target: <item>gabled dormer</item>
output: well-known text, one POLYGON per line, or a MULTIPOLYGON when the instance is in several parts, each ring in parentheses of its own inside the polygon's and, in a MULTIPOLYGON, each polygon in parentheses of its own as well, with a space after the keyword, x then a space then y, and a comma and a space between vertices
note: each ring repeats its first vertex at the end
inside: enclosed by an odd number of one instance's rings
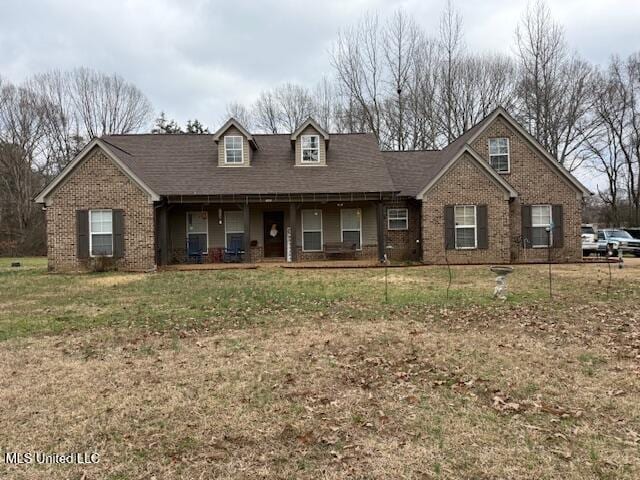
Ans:
POLYGON ((252 135, 234 118, 230 118, 218 131, 214 133, 214 140, 218 145, 218 166, 223 167, 248 167, 251 163, 252 151, 257 150, 258 146, 252 135))
POLYGON ((295 166, 326 166, 326 156, 329 140, 329 135, 313 118, 309 118, 301 124, 291 136, 291 140, 295 153, 295 166))

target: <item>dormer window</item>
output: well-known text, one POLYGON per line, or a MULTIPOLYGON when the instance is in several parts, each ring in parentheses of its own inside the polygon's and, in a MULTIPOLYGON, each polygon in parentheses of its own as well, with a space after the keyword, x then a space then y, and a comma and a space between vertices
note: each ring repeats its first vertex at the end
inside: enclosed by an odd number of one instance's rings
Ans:
POLYGON ((499 173, 510 173, 509 143, 509 138, 489 138, 489 150, 490 164, 495 171, 499 173))
POLYGON ((301 163, 320 163, 319 148, 319 135, 302 135, 301 138, 301 163))
POLYGON ((224 137, 225 155, 225 164, 243 164, 243 136, 233 136, 229 135, 224 137))

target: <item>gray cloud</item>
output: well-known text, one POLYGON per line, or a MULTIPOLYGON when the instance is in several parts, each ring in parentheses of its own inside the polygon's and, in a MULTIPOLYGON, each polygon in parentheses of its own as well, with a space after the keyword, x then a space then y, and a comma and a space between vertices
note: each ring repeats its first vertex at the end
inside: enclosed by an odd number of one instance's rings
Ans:
MULTIPOLYGON (((117 72, 138 85, 148 96, 158 111, 162 110, 182 123, 194 117, 213 127, 220 123, 227 103, 234 101, 252 101, 262 90, 286 81, 298 82, 312 86, 324 75, 331 75, 329 51, 339 29, 355 23, 364 13, 376 11, 383 15, 401 6, 413 15, 417 22, 435 35, 445 0, 417 0, 395 1, 374 0, 301 2, 292 0, 234 1, 193 0, 178 2, 171 0, 112 0, 108 2, 63 0, 24 0, 3 4, 0 27, 0 75, 16 82, 40 71, 87 66, 108 72, 117 72)), ((558 0, 549 3, 554 15, 565 26, 569 42, 582 56, 603 64, 612 53, 626 55, 639 48, 640 3, 635 0, 620 0, 614 3, 597 0, 558 0)), ((513 51, 513 30, 526 5, 526 1, 490 0, 464 0, 456 3, 464 18, 467 48, 477 50, 513 51)))

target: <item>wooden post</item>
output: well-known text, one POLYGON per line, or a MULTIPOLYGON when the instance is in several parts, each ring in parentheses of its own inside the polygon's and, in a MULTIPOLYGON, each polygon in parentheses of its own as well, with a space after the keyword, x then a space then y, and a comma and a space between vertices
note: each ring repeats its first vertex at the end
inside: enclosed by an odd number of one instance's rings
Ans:
POLYGON ((250 213, 249 204, 245 203, 243 206, 244 228, 244 252, 245 250, 244 262, 249 263, 251 262, 250 245, 250 213))
POLYGON ((291 249, 291 261, 294 262, 297 260, 297 242, 296 238, 297 226, 297 203, 290 203, 289 222, 289 226, 291 233, 291 241, 290 245, 291 249))
POLYGON ((386 244, 385 246, 384 225, 384 213, 383 204, 381 201, 376 203, 377 213, 377 234, 378 252, 379 260, 382 261, 384 260, 385 250, 386 244))

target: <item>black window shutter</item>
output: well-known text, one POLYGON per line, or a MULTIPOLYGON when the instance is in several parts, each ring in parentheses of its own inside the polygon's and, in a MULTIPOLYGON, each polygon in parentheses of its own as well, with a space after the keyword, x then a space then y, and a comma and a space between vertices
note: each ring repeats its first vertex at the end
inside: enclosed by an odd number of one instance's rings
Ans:
POLYGON ((77 255, 78 259, 85 259, 89 258, 89 219, 88 210, 76 210, 76 237, 77 255))
POLYGON ((532 248, 532 224, 531 205, 522 205, 521 211, 522 235, 522 239, 524 248, 532 248))
POLYGON ((455 225, 454 206, 447 205, 444 212, 445 220, 445 249, 449 250, 455 248, 455 225))
POLYGON ((486 205, 479 205, 476 207, 477 219, 477 249, 488 249, 488 213, 486 205))
POLYGON ((552 240, 554 248, 562 248, 564 244, 564 236, 563 205, 552 205, 552 219, 554 226, 552 240))
POLYGON ((115 209, 112 211, 113 241, 113 253, 115 258, 122 258, 124 255, 124 221, 123 210, 119 209, 115 209))

